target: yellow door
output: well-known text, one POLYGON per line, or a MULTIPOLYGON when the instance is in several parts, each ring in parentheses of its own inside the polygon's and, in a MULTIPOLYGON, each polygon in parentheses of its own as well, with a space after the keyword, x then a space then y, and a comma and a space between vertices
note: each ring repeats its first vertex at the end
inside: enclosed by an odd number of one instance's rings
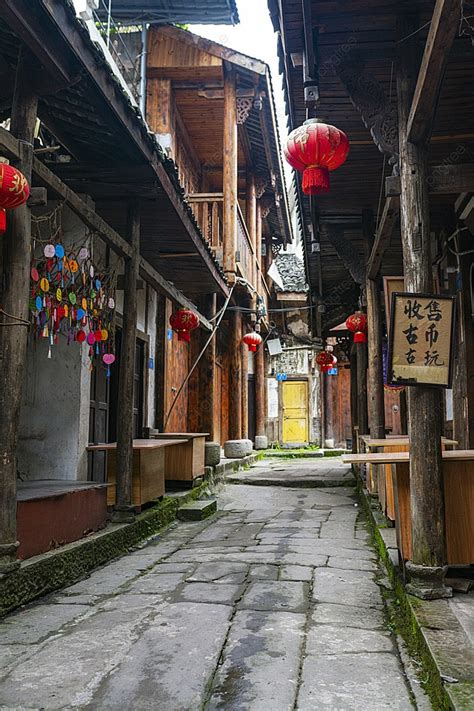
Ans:
POLYGON ((309 441, 308 428, 308 385, 307 381, 283 381, 282 386, 283 424, 283 443, 306 443, 309 441))

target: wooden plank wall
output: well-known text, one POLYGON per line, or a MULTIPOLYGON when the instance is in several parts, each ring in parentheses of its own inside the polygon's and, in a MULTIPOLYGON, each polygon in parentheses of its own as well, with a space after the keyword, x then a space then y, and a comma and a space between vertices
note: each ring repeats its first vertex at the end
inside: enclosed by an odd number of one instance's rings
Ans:
MULTIPOLYGON (((189 371, 190 351, 190 344, 183 341, 178 341, 177 334, 173 333, 172 341, 166 338, 165 347, 165 366, 164 395, 165 417, 173 401, 175 393, 173 387, 177 391, 186 377, 189 371)), ((189 383, 183 390, 166 426, 165 431, 172 432, 186 432, 188 427, 188 395, 189 383)), ((165 314, 165 324, 169 324, 169 317, 173 309, 178 308, 176 304, 173 304, 167 299, 165 314)))

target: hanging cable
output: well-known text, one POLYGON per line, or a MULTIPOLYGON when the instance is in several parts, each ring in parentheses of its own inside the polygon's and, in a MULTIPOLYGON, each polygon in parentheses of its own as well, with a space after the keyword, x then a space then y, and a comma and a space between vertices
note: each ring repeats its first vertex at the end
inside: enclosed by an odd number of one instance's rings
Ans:
POLYGON ((183 382, 179 388, 165 418, 163 429, 165 431, 175 405, 178 400, 181 393, 191 377, 194 371, 215 335, 223 318, 234 289, 237 284, 233 284, 222 309, 221 310, 220 315, 209 337, 183 382))

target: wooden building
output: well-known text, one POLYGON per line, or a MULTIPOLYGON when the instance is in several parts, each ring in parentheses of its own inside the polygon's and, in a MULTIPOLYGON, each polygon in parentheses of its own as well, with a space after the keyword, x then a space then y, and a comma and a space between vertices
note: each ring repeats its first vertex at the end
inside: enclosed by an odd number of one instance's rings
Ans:
MULTIPOLYGON (((472 28, 467 3, 450 0, 398 2, 379 0, 333 2, 329 0, 285 0, 279 4, 269 0, 269 8, 276 33, 291 131, 315 116, 347 133, 351 148, 345 164, 331 174, 330 192, 310 198, 304 195, 297 175, 301 219, 305 236, 307 274, 315 307, 312 325, 314 334, 324 339, 356 309, 367 311, 368 345, 356 342, 351 352, 353 434, 384 438, 387 426, 408 428, 410 439, 411 521, 413 545, 410 567, 415 593, 439 595, 448 594, 439 581, 445 571, 446 550, 441 433, 453 434, 460 450, 470 450, 474 442, 474 381, 472 369, 473 257, 472 251, 474 126, 472 28), (384 392, 383 350, 390 323, 387 295, 391 291, 456 296, 456 321, 453 388, 409 387, 408 406, 404 395, 384 392), (395 413, 402 421, 387 422, 387 414, 395 413)), ((464 535, 471 538, 474 512, 470 509, 464 535)))
MULTIPOLYGON (((1 240, 0 395, 0 573, 17 567, 17 508, 27 512, 19 529, 33 543, 32 514, 43 529, 42 545, 56 546, 103 524, 105 453, 94 450, 87 454, 87 444, 117 442, 116 520, 132 518, 132 438, 141 437, 145 429, 210 432, 217 440, 245 435, 243 421, 264 434, 265 399, 257 396, 253 420, 247 416, 247 357, 242 346, 242 311, 229 311, 201 360, 196 377, 177 396, 193 362, 216 328, 222 307, 250 309, 244 323, 256 322, 256 310, 269 299, 263 268, 269 260, 257 258, 262 240, 285 243, 290 237, 269 79, 265 65, 228 72, 232 79, 223 79, 231 121, 222 122, 220 140, 214 140, 222 163, 222 145, 235 162, 225 161, 227 190, 217 189, 216 184, 200 185, 196 194, 215 191, 219 214, 231 233, 228 241, 220 231, 214 242, 202 216, 206 201, 191 201, 187 187, 189 158, 181 143, 187 138, 176 132, 174 152, 167 155, 128 94, 69 3, 62 0, 6 1, 0 5, 1 126, 0 155, 23 173, 32 188, 29 202, 7 213, 7 231, 1 240), (255 165, 264 173, 259 185, 271 186, 259 202, 252 192, 244 204, 239 204, 237 97, 239 88, 250 86, 261 92, 268 149, 261 159, 261 124, 254 119, 255 165), (196 313, 199 324, 189 344, 175 339, 168 317, 180 307, 196 313), (97 343, 77 338, 85 321, 97 343), (100 322, 107 308, 117 313, 110 322, 100 322), (76 300, 84 285, 89 289, 84 302, 76 300)), ((263 348, 256 357, 255 381, 264 380, 263 348)), ((24 542, 19 556, 26 557, 40 551, 24 542)), ((221 60, 221 77, 228 63, 221 60)))

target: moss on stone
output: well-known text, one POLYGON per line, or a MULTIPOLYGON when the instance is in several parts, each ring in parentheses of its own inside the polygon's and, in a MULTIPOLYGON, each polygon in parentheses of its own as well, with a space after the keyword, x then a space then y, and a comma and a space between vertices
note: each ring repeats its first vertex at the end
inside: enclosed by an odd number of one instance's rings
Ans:
POLYGON ((18 570, 0 577, 0 616, 7 614, 18 607, 46 594, 72 584, 87 576, 93 569, 127 553, 130 549, 159 532, 175 520, 177 511, 180 506, 201 496, 206 492, 208 484, 204 483, 179 498, 167 497, 150 508, 138 514, 132 523, 121 525, 112 524, 102 531, 89 537, 42 555, 31 561, 26 561, 18 570))

